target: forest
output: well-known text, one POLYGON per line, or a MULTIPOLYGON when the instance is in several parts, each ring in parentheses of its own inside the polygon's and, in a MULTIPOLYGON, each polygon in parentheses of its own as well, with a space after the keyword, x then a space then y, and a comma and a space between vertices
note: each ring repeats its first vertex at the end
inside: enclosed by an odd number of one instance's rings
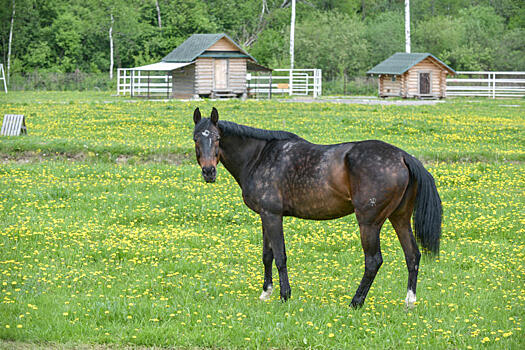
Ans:
MULTIPOLYGON (((130 67, 157 62, 194 33, 225 33, 250 52, 261 64, 274 68, 289 68, 290 0, 3 0, 0 9, 0 61, 8 69, 11 76, 35 73, 98 73, 109 79, 110 68, 130 67)), ((325 82, 362 77, 366 71, 395 52, 404 51, 404 0, 297 0, 295 35, 295 68, 322 68, 325 82)), ((502 70, 525 71, 525 7, 522 0, 411 0, 412 52, 430 52, 456 70, 502 70)))

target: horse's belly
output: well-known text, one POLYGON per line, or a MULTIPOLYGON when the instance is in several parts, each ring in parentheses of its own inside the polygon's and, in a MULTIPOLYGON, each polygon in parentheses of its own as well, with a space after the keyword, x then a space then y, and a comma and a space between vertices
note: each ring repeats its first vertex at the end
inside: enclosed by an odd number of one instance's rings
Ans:
POLYGON ((284 214, 288 216, 293 216, 305 219, 320 220, 327 220, 339 218, 350 214, 354 212, 354 208, 351 201, 349 199, 334 197, 326 197, 316 195, 318 196, 312 196, 304 197, 291 203, 292 205, 285 207, 286 209, 284 214))

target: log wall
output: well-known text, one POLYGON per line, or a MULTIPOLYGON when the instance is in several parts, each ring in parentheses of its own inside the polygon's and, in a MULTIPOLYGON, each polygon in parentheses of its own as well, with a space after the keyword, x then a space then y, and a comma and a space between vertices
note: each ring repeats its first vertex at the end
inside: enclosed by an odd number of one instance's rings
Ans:
POLYGON ((392 75, 382 75, 380 78, 380 95, 383 96, 402 96, 401 94, 402 86, 402 82, 400 78, 400 76, 396 76, 395 81, 392 81, 392 75))
POLYGON ((225 38, 223 36, 223 38, 219 40, 214 44, 205 50, 210 51, 239 51, 239 48, 235 46, 235 45, 225 38))
POLYGON ((245 58, 233 58, 229 60, 229 88, 232 92, 240 94, 246 93, 246 80, 247 66, 247 62, 245 58))
POLYGON ((195 66, 195 90, 196 94, 211 94, 213 88, 214 66, 213 58, 197 58, 195 66))

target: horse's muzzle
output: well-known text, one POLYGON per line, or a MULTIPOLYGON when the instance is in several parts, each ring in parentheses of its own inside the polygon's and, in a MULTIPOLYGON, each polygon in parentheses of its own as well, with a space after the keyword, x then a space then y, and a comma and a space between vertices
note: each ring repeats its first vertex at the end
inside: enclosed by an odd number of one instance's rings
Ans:
POLYGON ((209 167, 203 167, 202 170, 202 174, 204 179, 207 183, 211 183, 215 182, 216 178, 216 167, 211 166, 209 167))

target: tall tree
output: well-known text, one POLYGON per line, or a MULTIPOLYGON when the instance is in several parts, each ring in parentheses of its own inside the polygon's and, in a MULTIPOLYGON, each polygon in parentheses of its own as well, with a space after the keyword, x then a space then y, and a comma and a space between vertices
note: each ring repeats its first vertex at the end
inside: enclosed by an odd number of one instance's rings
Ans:
POLYGON ((406 53, 410 53, 411 51, 411 37, 410 28, 411 30, 410 21, 410 2, 409 0, 405 0, 405 49, 406 53))
POLYGON ((15 13, 15 0, 13 0, 12 3, 12 12, 10 29, 9 36, 8 50, 7 63, 7 82, 9 82, 11 63, 11 58, 12 42, 13 32, 15 13))
POLYGON ((111 81, 113 77, 114 59, 114 53, 113 34, 112 36, 114 20, 113 13, 110 13, 110 26, 109 31, 110 51, 110 61, 109 76, 111 81))
POLYGON ((159 0, 155 0, 156 8, 157 11, 158 25, 159 28, 162 29, 161 10, 160 12, 159 0))
POLYGON ((296 66, 300 68, 322 68, 325 79, 331 80, 345 75, 352 76, 363 73, 368 66, 368 46, 365 37, 365 26, 356 15, 346 15, 333 12, 317 12, 310 17, 297 24, 296 39, 296 66))

